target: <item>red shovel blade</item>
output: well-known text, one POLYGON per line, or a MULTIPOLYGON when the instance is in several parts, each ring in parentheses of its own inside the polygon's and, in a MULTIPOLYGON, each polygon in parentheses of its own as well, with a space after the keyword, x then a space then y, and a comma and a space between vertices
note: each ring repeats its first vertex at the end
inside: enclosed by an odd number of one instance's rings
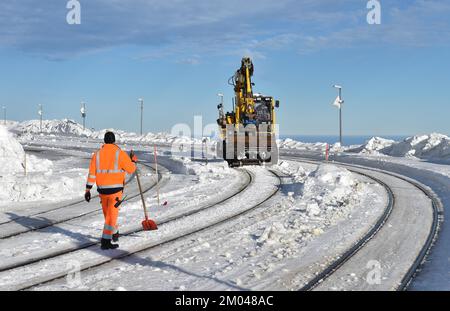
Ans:
POLYGON ((142 226, 145 231, 149 231, 156 230, 158 229, 157 225, 153 220, 149 219, 146 219, 142 221, 142 226))

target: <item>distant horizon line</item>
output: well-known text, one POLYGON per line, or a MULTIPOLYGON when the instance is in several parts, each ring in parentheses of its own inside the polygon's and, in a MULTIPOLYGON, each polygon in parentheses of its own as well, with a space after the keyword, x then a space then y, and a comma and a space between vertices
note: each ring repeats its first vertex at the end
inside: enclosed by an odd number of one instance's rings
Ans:
MULTIPOLYGON (((445 133, 437 131, 431 131, 427 132, 417 132, 413 134, 344 134, 343 137, 384 137, 382 136, 389 137, 408 137, 420 135, 424 135, 433 133, 437 133, 446 135, 450 135, 450 134, 445 133)), ((297 134, 290 133, 286 134, 280 134, 279 137, 293 136, 314 137, 339 137, 339 134, 297 134)), ((37 121, 40 119, 29 119, 17 120, 7 119, 6 122, 18 122, 33 121, 37 121)), ((70 118, 56 118, 54 119, 44 119, 43 121, 63 120, 65 119, 74 121, 79 124, 78 120, 70 118)), ((166 130, 157 130, 155 131, 147 131, 147 133, 163 132, 170 133, 170 131, 166 130)), ((107 129, 107 128, 98 129, 87 126, 86 125, 86 129, 92 130, 93 129, 97 131, 107 129)), ((116 128, 116 130, 129 131, 121 128, 116 128)), ((0 125, 3 125, 1 121, 4 121, 0 119, 0 125)), ((132 130, 131 130, 131 132, 137 132, 132 130)))
MULTIPOLYGON (((387 136, 392 137, 396 136, 399 137, 408 136, 421 135, 416 133, 417 134, 377 134, 379 135, 371 134, 355 134, 343 135, 343 137, 358 137, 367 136, 374 137, 379 136, 377 137, 383 136, 387 136)), ((314 137, 339 137, 339 135, 337 134, 281 134, 280 137, 285 136, 295 136, 314 137)), ((429 132, 432 133, 439 133, 437 132, 429 132)))

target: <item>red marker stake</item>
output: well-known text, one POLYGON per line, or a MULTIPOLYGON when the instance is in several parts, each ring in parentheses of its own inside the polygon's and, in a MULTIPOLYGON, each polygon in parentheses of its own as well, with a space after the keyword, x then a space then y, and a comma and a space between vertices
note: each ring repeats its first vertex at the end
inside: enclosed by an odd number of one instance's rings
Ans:
MULTIPOLYGON (((155 144, 154 146, 154 154, 155 168, 157 180, 156 184, 157 194, 157 200, 158 206, 162 204, 160 204, 159 185, 159 177, 158 172, 157 155, 157 148, 155 144)), ((167 201, 163 201, 165 202, 161 205, 163 206, 166 206, 168 204, 167 201)))

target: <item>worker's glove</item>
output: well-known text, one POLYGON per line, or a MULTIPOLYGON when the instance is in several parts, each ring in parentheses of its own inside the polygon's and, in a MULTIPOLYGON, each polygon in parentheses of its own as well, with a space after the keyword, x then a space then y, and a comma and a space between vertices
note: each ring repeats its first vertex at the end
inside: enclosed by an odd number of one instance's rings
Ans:
POLYGON ((132 162, 136 163, 138 160, 138 159, 133 150, 131 150, 129 155, 132 162))
POLYGON ((90 202, 91 198, 91 194, 89 190, 86 190, 85 195, 85 200, 88 202, 90 202))

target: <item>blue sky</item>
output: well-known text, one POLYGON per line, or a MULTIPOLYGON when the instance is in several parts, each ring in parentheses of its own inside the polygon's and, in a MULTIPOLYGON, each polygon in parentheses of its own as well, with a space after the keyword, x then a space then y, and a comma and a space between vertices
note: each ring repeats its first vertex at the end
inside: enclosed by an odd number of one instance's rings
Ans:
POLYGON ((46 118, 71 118, 81 122, 79 110, 81 100, 87 101, 88 125, 97 129, 110 127, 139 131, 138 97, 145 99, 145 131, 169 131, 175 123, 193 123, 193 115, 203 115, 205 123, 215 122, 217 115, 218 92, 224 92, 227 108, 231 107, 232 88, 226 82, 239 65, 242 55, 253 56, 255 67, 255 90, 280 99, 279 120, 281 134, 325 135, 337 133, 337 111, 331 104, 337 93, 330 85, 337 83, 344 85, 344 133, 348 135, 407 135, 435 131, 450 134, 450 96, 450 2, 442 0, 381 1, 382 13, 381 25, 369 25, 366 21, 366 0, 246 0, 217 1, 213 0, 81 0, 81 25, 67 25, 66 20, 66 0, 3 0, 0 4, 0 106, 6 105, 9 119, 22 120, 37 118, 37 105, 43 103, 46 118))

